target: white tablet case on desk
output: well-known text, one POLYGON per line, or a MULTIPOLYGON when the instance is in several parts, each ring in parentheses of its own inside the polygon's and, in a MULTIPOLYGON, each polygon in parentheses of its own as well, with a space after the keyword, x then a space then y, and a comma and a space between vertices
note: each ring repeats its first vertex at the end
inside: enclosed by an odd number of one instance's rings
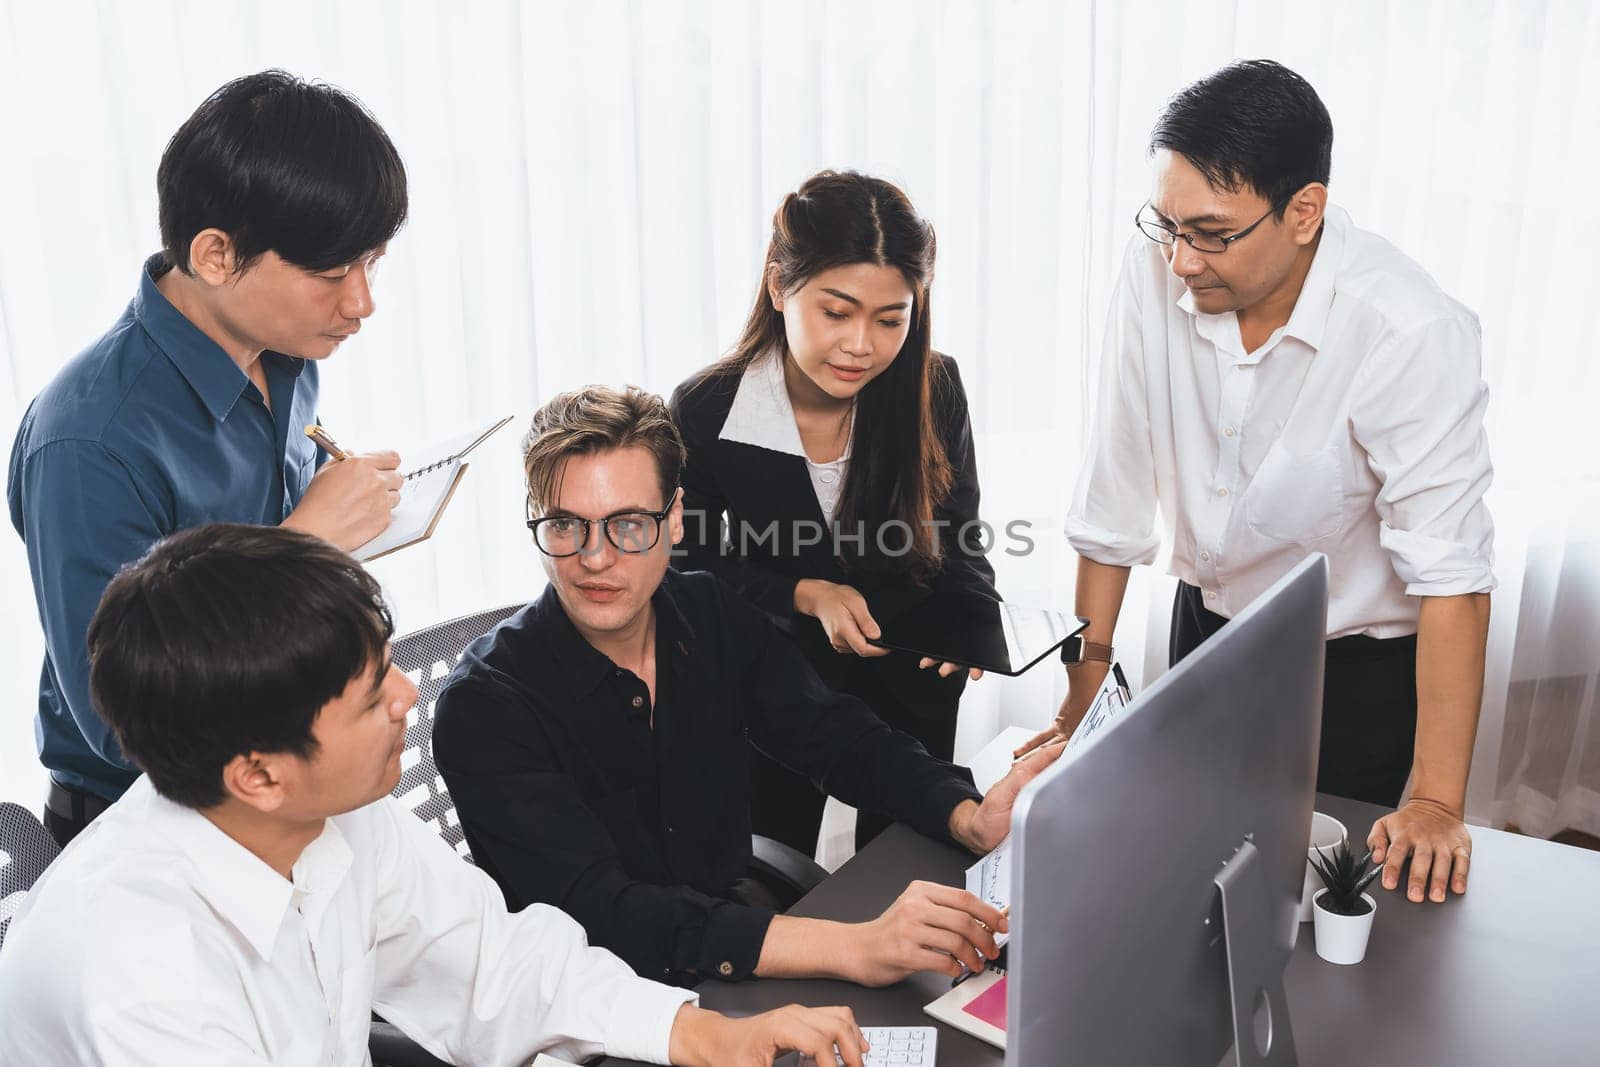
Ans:
POLYGON ((963 981, 924 1008, 924 1012, 937 1020, 978 1038, 1003 1050, 1006 1046, 1005 1016, 1006 1008, 1006 971, 992 965, 982 972, 963 981))

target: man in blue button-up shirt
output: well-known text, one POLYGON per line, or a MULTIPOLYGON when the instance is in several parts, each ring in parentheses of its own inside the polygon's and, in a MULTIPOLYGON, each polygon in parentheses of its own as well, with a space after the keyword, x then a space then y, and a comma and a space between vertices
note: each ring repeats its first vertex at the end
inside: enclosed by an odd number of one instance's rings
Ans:
POLYGON ((301 429, 317 420, 318 360, 329 355, 373 312, 371 273, 407 215, 405 168, 388 136, 359 102, 337 90, 270 71, 236 80, 218 90, 185 122, 166 149, 158 173, 163 250, 144 263, 134 300, 110 330, 65 366, 30 406, 18 431, 9 466, 8 499, 12 521, 25 543, 46 645, 35 734, 40 756, 52 776, 44 820, 63 845, 138 777, 89 699, 85 634, 104 588, 119 568, 174 531, 218 520, 294 526, 351 550, 383 530, 399 494, 398 456, 388 451, 328 463, 301 429))

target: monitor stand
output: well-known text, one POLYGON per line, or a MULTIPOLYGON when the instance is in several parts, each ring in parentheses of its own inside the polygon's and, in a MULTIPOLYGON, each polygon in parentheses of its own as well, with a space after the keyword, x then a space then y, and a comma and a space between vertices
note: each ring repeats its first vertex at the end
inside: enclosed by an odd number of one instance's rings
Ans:
POLYGON ((1278 958, 1271 936, 1271 907, 1260 854, 1248 836, 1214 879, 1221 898, 1237 1067, 1297 1067, 1297 1059, 1278 958), (1257 1002, 1265 998, 1264 1041, 1258 1045, 1255 1020, 1257 1002))

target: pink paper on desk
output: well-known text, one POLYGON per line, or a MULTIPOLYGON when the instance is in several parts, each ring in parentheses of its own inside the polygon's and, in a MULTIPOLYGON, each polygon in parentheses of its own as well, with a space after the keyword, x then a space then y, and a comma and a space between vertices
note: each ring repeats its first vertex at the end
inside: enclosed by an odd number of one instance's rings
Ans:
POLYGON ((1006 978, 1003 977, 962 1007, 962 1010, 980 1020, 1002 1030, 1006 1028, 1006 978))

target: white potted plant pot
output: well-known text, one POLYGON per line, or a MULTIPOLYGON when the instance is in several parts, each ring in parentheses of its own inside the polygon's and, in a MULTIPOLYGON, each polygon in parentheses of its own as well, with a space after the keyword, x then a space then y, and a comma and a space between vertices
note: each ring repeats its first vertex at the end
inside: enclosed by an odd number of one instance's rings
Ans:
POLYGON ((1323 886, 1310 861, 1321 848, 1331 848, 1349 840, 1347 830, 1342 822, 1324 813, 1314 811, 1306 866, 1298 914, 1299 922, 1312 922, 1312 897, 1323 886))
POLYGON ((1360 898, 1369 908, 1364 914, 1352 916, 1336 914, 1323 907, 1320 903, 1330 890, 1322 889, 1313 896, 1314 927, 1316 952, 1323 959, 1336 964, 1349 965, 1359 963, 1364 958, 1376 912, 1376 902, 1370 894, 1363 893, 1360 898))

